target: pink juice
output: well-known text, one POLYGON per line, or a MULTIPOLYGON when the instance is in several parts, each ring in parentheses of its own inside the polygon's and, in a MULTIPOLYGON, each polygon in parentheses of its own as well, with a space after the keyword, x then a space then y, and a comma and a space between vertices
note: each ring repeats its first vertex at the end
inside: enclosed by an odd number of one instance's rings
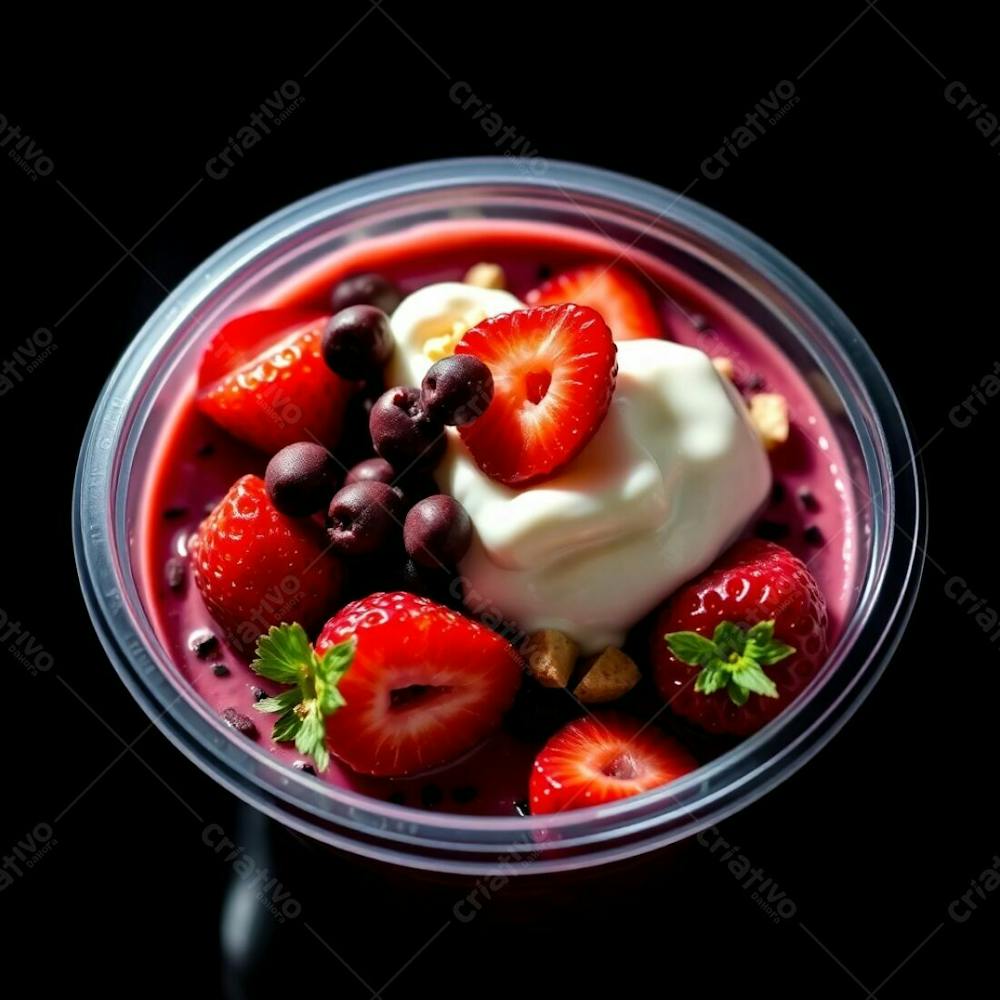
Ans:
MULTIPOLYGON (((328 309, 330 287, 350 273, 373 270, 395 281, 405 294, 437 281, 459 281, 472 264, 487 260, 503 266, 509 291, 521 298, 549 274, 587 263, 629 263, 646 285, 670 338, 733 362, 737 385, 746 390, 778 392, 788 400, 792 423, 791 440, 771 454, 775 488, 771 501, 746 531, 774 539, 805 560, 827 598, 834 641, 854 602, 857 558, 856 511, 845 461, 831 425, 815 395, 790 362, 745 316, 688 276, 658 260, 600 237, 559 227, 478 219, 429 224, 400 234, 353 243, 302 272, 260 302, 258 308, 292 305, 328 309)), ((274 718, 252 709, 261 692, 276 694, 276 686, 252 673, 246 660, 221 643, 211 657, 199 658, 191 649, 190 636, 202 628, 217 632, 185 565, 188 537, 237 478, 250 472, 262 476, 268 457, 240 444, 195 410, 193 379, 167 420, 145 488, 142 560, 144 596, 163 644, 198 694, 219 714, 231 708, 255 722, 257 743, 290 768, 307 763, 291 744, 276 744, 268 738, 274 718)), ((545 738, 532 739, 512 725, 460 760, 432 773, 403 779, 376 779, 357 775, 333 759, 328 770, 315 779, 402 804, 473 814, 512 815, 526 798, 531 762, 545 738)), ((703 761, 732 745, 709 737, 693 737, 683 728, 676 732, 703 761)), ((630 708, 646 719, 656 711, 656 697, 645 691, 630 708)), ((644 623, 639 623, 629 645, 644 669, 644 623)), ((668 711, 657 720, 671 727, 668 711)), ((249 738, 234 731, 233 739, 249 738)))

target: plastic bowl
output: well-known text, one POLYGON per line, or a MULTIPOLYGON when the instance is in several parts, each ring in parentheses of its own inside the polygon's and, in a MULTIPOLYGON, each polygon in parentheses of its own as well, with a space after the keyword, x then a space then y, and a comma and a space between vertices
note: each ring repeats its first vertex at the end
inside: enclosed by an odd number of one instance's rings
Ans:
POLYGON ((920 576, 924 515, 921 481, 906 424, 883 370, 852 324, 810 279, 768 245, 716 213, 660 187, 589 167, 551 162, 532 172, 512 158, 442 160, 376 173, 332 187, 272 215, 222 248, 169 295, 131 343, 100 396, 86 432, 76 476, 73 531, 83 592, 101 641, 125 684, 159 729, 202 769, 250 805, 317 841, 373 859, 438 873, 469 874, 564 871, 622 861, 687 838, 753 801, 805 763, 849 719, 889 661, 911 609, 920 576), (157 637, 139 589, 137 529, 145 470, 171 399, 194 368, 200 346, 218 325, 260 295, 354 238, 396 232, 422 222, 477 213, 500 219, 544 221, 604 233, 682 268, 748 313, 802 371, 825 406, 846 455, 860 521, 857 534, 861 548, 854 606, 827 664, 803 695, 770 725, 677 783, 614 804, 545 817, 486 817, 432 813, 395 805, 321 783, 274 762, 264 749, 234 736, 214 712, 189 689, 157 637))

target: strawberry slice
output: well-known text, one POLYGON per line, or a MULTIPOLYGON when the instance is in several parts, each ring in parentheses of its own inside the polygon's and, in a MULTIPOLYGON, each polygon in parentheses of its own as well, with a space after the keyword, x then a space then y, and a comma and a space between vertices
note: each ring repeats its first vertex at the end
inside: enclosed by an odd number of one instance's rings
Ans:
POLYGON ((332 448, 339 438, 344 410, 353 386, 330 371, 322 359, 320 344, 328 315, 294 309, 275 309, 250 313, 226 323, 214 336, 201 360, 198 376, 197 405, 201 411, 234 436, 270 454, 295 441, 317 440, 332 448))
POLYGON ((578 719, 566 726, 550 739, 535 759, 529 786, 530 809, 532 814, 544 814, 598 805, 641 793, 674 780, 695 769, 698 763, 681 745, 650 726, 644 728, 639 722, 617 714, 612 713, 578 719))
POLYGON ((312 754, 322 770, 329 750, 357 772, 379 776, 399 776, 419 772, 451 760, 474 747, 498 727, 520 684, 523 663, 515 649, 503 637, 433 601, 404 592, 378 593, 352 603, 328 621, 312 650, 291 632, 299 626, 283 626, 261 639, 253 669, 272 680, 299 683, 298 697, 291 691, 258 706, 263 712, 296 709, 284 728, 279 718, 274 739, 294 738, 301 752, 312 754))
POLYGON ((607 325, 597 312, 587 307, 570 304, 520 310, 486 319, 466 333, 454 353, 474 355, 486 364, 493 376, 494 395, 483 416, 458 429, 463 440, 484 474, 511 487, 522 487, 549 475, 574 458, 596 433, 608 411, 617 376, 616 348, 607 325))
POLYGON ((271 626, 293 617, 317 626, 336 604, 342 581, 341 564, 329 553, 329 544, 321 526, 311 520, 286 516, 273 507, 262 479, 248 474, 237 481, 199 528, 191 541, 190 558, 195 582, 210 613, 225 631, 229 643, 236 649, 251 649, 258 636, 271 626))
POLYGON ((645 288, 625 270, 615 266, 589 265, 558 274, 527 294, 526 301, 529 305, 544 305, 562 303, 573 303, 595 309, 605 319, 616 341, 646 338, 660 338, 664 336, 661 322, 645 288))

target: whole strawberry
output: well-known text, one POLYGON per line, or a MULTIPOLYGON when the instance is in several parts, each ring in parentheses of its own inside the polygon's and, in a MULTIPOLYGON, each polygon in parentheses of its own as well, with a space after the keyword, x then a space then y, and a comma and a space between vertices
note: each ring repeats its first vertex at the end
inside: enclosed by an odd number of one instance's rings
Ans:
POLYGON ((778 715, 805 687, 824 662, 828 646, 828 620, 824 597, 804 563, 784 548, 770 542, 754 539, 735 544, 710 570, 675 593, 656 616, 651 648, 657 687, 671 710, 711 732, 744 735, 754 732, 778 715))
POLYGON ((238 650, 251 651, 258 636, 282 621, 297 620, 309 626, 318 625, 335 606, 340 593, 342 578, 341 565, 329 551, 329 544, 321 527, 311 519, 293 518, 279 512, 268 497, 263 479, 248 474, 237 481, 197 531, 191 543, 190 556, 195 582, 210 613, 223 629, 230 644, 238 650))
POLYGON ((298 750, 312 756, 320 770, 325 770, 330 752, 357 772, 380 776, 402 776, 422 771, 450 761, 471 749, 498 727, 522 680, 522 660, 505 638, 438 603, 406 592, 375 593, 350 604, 327 622, 313 649, 300 625, 282 625, 260 639, 252 669, 273 681, 295 685, 280 695, 254 706, 260 711, 283 713, 274 726, 274 740, 295 740, 298 750))

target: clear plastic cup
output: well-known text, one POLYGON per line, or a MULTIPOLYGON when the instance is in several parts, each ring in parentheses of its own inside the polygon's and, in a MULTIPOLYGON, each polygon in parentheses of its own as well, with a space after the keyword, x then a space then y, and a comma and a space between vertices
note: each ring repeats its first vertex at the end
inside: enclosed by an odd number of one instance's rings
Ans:
POLYGON ((853 325, 813 282, 775 250, 729 220, 672 192, 625 176, 572 164, 484 158, 437 161, 376 173, 332 187, 278 212, 225 245, 172 292, 136 336, 103 389, 86 432, 76 476, 73 531, 83 592, 101 641, 124 683, 160 730, 205 772, 247 803, 310 838, 367 858, 440 874, 553 873, 623 861, 683 840, 749 804, 805 763, 850 717, 880 675, 896 646, 913 604, 921 570, 925 515, 921 478, 907 427, 883 370, 853 325), (263 748, 235 735, 188 686, 156 635, 138 574, 143 479, 172 400, 190 378, 204 342, 221 323, 307 267, 353 239, 394 233, 427 221, 479 213, 490 218, 548 222, 603 233, 680 267, 752 317, 803 373, 824 406, 843 447, 860 520, 857 533, 860 549, 853 609, 823 671, 788 709, 764 729, 676 783, 613 804, 542 817, 469 816, 418 811, 328 785, 274 762, 263 748))

